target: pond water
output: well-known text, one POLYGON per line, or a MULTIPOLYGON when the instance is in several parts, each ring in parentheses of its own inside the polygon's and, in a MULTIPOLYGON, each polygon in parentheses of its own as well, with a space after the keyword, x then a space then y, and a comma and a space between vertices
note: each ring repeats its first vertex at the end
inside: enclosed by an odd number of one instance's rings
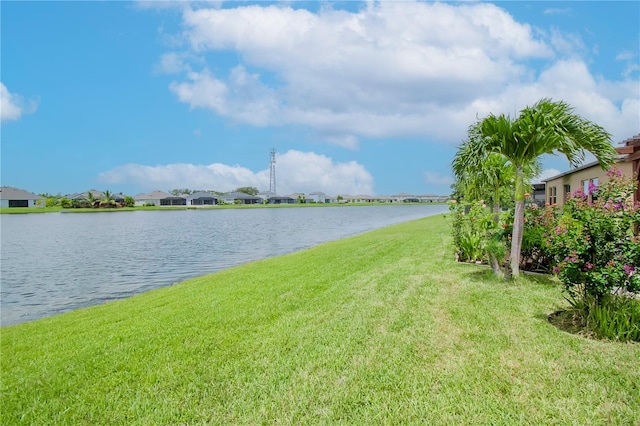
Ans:
POLYGON ((87 213, 60 213, 4 215, 0 218, 0 322, 3 326, 32 320, 128 296, 255 260, 276 256, 389 225, 445 212, 449 209, 444 205, 417 204, 413 205, 321 207, 307 208, 213 209, 87 213))

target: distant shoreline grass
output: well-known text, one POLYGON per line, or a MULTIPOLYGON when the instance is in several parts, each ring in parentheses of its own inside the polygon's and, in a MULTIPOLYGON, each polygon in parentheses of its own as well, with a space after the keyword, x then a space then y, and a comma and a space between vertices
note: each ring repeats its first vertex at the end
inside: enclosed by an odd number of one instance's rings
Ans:
POLYGON ((447 203, 385 203, 381 202, 369 203, 353 203, 321 203, 267 204, 239 205, 234 205, 230 204, 210 206, 144 206, 113 208, 64 208, 59 207, 7 208, 0 208, 0 214, 59 213, 94 213, 117 212, 146 211, 164 211, 187 210, 204 210, 227 209, 275 208, 300 208, 323 207, 375 206, 394 206, 403 205, 407 206, 426 205, 443 205, 447 203))
POLYGON ((526 276, 515 282, 496 281, 487 269, 453 262, 449 225, 444 214, 377 230, 280 257, 255 262, 110 303, 1 329, 1 361, 2 424, 403 424, 637 424, 640 407, 640 345, 592 340, 562 332, 548 323, 547 315, 565 305, 556 281, 543 276, 526 276))

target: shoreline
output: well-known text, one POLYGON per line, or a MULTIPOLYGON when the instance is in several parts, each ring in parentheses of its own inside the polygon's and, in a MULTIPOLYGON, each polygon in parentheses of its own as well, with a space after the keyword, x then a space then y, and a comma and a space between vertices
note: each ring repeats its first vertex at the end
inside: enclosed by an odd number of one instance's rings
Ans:
POLYGON ((113 208, 72 208, 50 207, 10 208, 0 208, 0 214, 30 214, 59 213, 109 213, 122 212, 145 211, 165 211, 188 210, 210 210, 233 209, 277 208, 292 208, 335 207, 364 206, 397 206, 401 205, 406 206, 443 205, 448 204, 435 202, 431 203, 353 203, 323 203, 265 204, 243 205, 226 205, 204 206, 144 206, 113 208))
POLYGON ((446 213, 385 227, 292 253, 252 262, 120 300, 2 329, 0 371, 3 387, 3 420, 9 423, 107 424, 136 422, 140 424, 316 424, 320 423, 435 424, 508 423, 526 418, 531 424, 623 424, 633 422, 640 408, 635 386, 640 377, 637 367, 640 345, 598 342, 561 332, 547 322, 547 315, 563 303, 559 286, 547 277, 528 276, 511 283, 493 279, 490 272, 454 261, 446 213))

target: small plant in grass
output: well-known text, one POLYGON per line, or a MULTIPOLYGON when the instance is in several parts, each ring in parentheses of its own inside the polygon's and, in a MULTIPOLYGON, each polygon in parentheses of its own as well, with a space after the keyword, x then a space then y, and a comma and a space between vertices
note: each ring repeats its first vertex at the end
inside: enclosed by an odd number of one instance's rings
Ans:
POLYGON ((496 275, 502 275, 501 269, 506 252, 504 241, 504 230, 500 225, 500 220, 496 221, 493 213, 487 208, 483 200, 471 203, 459 203, 454 200, 450 204, 450 210, 453 214, 453 238, 457 261, 467 262, 489 263, 496 275))
POLYGON ((590 330, 611 330, 601 335, 612 338, 637 340, 638 317, 629 314, 636 311, 635 300, 626 304, 617 302, 617 294, 633 294, 640 291, 640 239, 636 232, 640 221, 640 209, 632 204, 632 196, 637 184, 634 180, 624 176, 619 170, 613 169, 606 173, 610 179, 598 188, 592 187, 587 194, 577 190, 567 201, 563 212, 547 239, 547 244, 558 262, 554 269, 568 294, 574 309, 582 310, 590 330), (621 318, 636 318, 635 323, 631 323, 621 318))
POLYGON ((623 341, 640 341, 640 300, 616 294, 605 296, 599 300, 592 296, 587 295, 577 298, 568 298, 572 308, 564 313, 565 317, 572 318, 581 331, 585 331, 595 337, 623 341))

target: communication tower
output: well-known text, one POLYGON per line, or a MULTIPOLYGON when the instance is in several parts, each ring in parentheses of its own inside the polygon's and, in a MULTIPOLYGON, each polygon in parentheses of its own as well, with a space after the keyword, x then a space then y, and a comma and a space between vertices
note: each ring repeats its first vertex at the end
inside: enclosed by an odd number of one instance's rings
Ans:
POLYGON ((269 190, 272 194, 276 195, 276 183, 275 156, 276 151, 272 148, 270 152, 270 185, 269 190))

